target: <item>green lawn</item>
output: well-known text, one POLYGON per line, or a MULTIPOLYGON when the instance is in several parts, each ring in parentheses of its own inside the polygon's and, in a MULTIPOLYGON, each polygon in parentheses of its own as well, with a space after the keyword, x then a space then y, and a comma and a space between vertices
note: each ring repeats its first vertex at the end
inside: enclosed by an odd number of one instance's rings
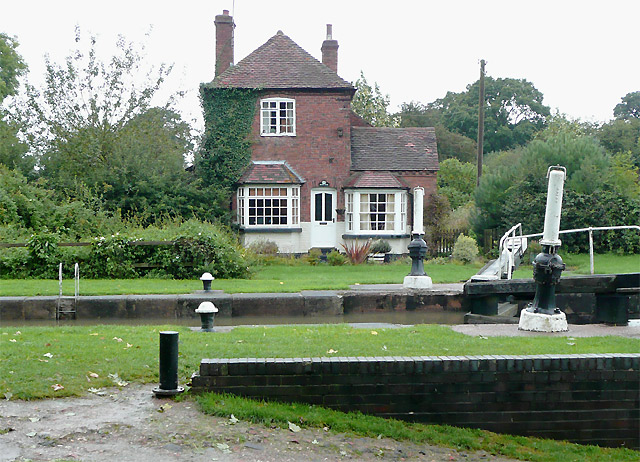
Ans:
MULTIPOLYGON (((298 264, 294 265, 279 264, 255 267, 252 279, 215 279, 211 288, 223 290, 227 293, 252 292, 297 292, 302 290, 347 289, 353 284, 401 283, 410 270, 410 264, 373 264, 334 266, 323 264, 315 266, 298 264)), ((202 284, 198 279, 190 280, 151 279, 143 278, 135 279, 93 280, 80 278, 80 295, 158 294, 170 294, 191 293, 202 288, 202 284)), ((58 295, 58 280, 0 280, 0 296, 29 296, 58 295)), ((446 265, 426 264, 425 269, 435 283, 460 282, 468 279, 479 270, 481 264, 465 265, 451 263, 446 265)), ((73 280, 63 280, 63 291, 65 295, 72 295, 74 291, 73 280)))
MULTIPOLYGON (((630 273, 640 272, 640 255, 636 254, 627 255, 607 254, 594 254, 594 264, 595 274, 607 274, 630 273)), ((563 254, 560 248, 559 254, 568 268, 562 273, 565 277, 573 275, 590 275, 590 261, 589 254, 563 254)), ((514 273, 513 277, 517 279, 522 278, 532 278, 532 266, 528 264, 522 266, 514 273)))
POLYGON ((122 326, 6 327, 0 328, 0 394, 8 392, 17 398, 29 399, 81 394, 91 387, 100 387, 112 384, 108 374, 117 374, 124 380, 146 383, 157 380, 158 332, 167 329, 180 331, 180 374, 183 381, 197 370, 200 360, 207 357, 306 357, 329 356, 328 350, 334 350, 338 356, 389 356, 514 354, 625 353, 640 351, 640 340, 618 337, 580 338, 575 339, 526 337, 484 338, 468 336, 454 332, 448 326, 432 325, 418 325, 404 329, 356 329, 344 324, 337 325, 237 328, 228 333, 203 334, 185 327, 165 326, 122 326), (50 387, 56 383, 63 384, 65 390, 55 391, 50 387), (89 382, 86 377, 92 372, 100 375, 89 382))
MULTIPOLYGON (((472 337, 454 332, 446 326, 421 325, 403 329, 357 329, 344 325, 237 328, 228 333, 202 333, 176 326, 96 326, 0 328, 0 399, 36 399, 80 395, 127 382, 158 384, 158 337, 161 330, 177 330, 180 334, 179 376, 181 385, 197 370, 201 359, 209 357, 310 357, 336 355, 342 356, 461 355, 601 353, 627 353, 640 351, 640 340, 620 337, 566 338, 533 337, 521 338, 488 338, 472 337)), ((328 426, 335 431, 344 431, 363 436, 382 436, 472 450, 482 450, 519 459, 544 462, 587 461, 638 461, 638 452, 625 449, 605 449, 553 441, 496 434, 479 430, 415 424, 355 414, 346 414, 307 405, 264 403, 229 396, 208 395, 197 399, 205 412, 280 426, 291 420, 309 426, 328 426)))

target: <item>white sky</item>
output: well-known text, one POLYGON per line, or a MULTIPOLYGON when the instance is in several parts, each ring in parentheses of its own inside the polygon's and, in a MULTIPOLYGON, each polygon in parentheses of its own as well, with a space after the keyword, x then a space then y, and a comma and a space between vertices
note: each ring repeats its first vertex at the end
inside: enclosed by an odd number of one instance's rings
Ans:
POLYGON ((572 117, 592 121, 606 121, 613 117, 613 108, 627 92, 640 90, 640 60, 637 55, 640 0, 536 0, 417 0, 395 1, 363 0, 320 1, 288 0, 185 0, 181 1, 113 0, 102 2, 83 0, 19 0, 2 5, 0 20, 0 31, 17 37, 20 43, 18 50, 30 67, 29 80, 35 83, 42 82, 44 56, 47 52, 53 61, 61 62, 74 48, 74 27, 79 25, 84 35, 96 35, 101 45, 113 44, 118 33, 138 43, 153 26, 147 45, 147 58, 150 63, 175 63, 171 89, 189 91, 182 109, 188 119, 201 117, 196 92, 200 83, 212 80, 214 72, 215 30, 213 18, 225 8, 235 13, 235 59, 236 63, 281 30, 312 55, 321 60, 320 49, 328 23, 333 24, 333 38, 339 41, 338 73, 347 81, 355 81, 362 70, 370 83, 377 82, 383 93, 390 94, 393 111, 403 102, 416 101, 427 103, 444 96, 447 91, 459 92, 478 78, 480 58, 487 60, 486 74, 495 77, 527 78, 544 94, 544 103, 572 117))

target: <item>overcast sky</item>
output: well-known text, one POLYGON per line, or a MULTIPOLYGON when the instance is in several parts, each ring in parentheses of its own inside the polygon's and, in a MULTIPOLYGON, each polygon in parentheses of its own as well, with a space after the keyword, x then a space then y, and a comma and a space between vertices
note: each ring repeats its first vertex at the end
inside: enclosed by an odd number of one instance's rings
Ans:
POLYGON ((180 1, 114 0, 99 2, 83 0, 15 0, 2 5, 0 31, 17 37, 20 43, 18 50, 30 67, 29 80, 35 83, 42 82, 44 56, 47 52, 53 61, 62 61, 74 47, 74 29, 77 24, 86 35, 95 35, 102 44, 113 44, 118 33, 133 41, 145 41, 144 34, 152 28, 147 44, 147 58, 150 63, 175 63, 170 87, 188 91, 183 110, 188 118, 199 117, 197 90, 200 83, 211 81, 214 75, 215 15, 228 8, 235 16, 235 59, 236 63, 281 30, 314 57, 321 59, 320 48, 326 33, 326 24, 333 24, 333 38, 339 41, 338 74, 353 83, 362 70, 370 83, 377 82, 383 93, 390 95, 393 110, 403 102, 416 101, 427 103, 444 96, 447 91, 459 92, 479 77, 479 59, 486 59, 486 73, 493 77, 525 78, 544 94, 544 103, 571 117, 592 121, 606 121, 613 117, 613 108, 627 92, 640 91, 640 60, 638 56, 638 23, 640 16, 639 0, 536 0, 448 0, 432 1, 324 0, 320 1, 288 0, 184 0, 180 1))

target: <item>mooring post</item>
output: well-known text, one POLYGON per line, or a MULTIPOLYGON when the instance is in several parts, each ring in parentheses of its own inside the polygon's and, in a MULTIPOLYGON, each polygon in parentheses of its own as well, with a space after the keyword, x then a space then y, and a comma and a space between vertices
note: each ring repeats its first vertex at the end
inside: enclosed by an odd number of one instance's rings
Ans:
POLYGON ((159 387, 152 389, 156 397, 171 396, 184 392, 184 387, 178 386, 178 371, 179 333, 174 331, 164 331, 159 333, 159 377, 160 383, 159 387))

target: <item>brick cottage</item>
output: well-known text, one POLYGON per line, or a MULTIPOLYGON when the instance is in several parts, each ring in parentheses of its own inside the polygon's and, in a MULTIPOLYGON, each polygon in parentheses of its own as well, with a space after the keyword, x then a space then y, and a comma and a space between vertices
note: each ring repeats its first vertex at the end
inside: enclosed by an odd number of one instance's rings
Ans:
POLYGON ((259 239, 275 242, 282 253, 303 253, 312 248, 340 248, 340 244, 382 238, 390 243, 394 254, 406 253, 410 238, 412 218, 412 189, 417 186, 425 188, 425 204, 436 189, 438 160, 434 128, 373 128, 351 110, 351 101, 357 89, 338 75, 338 42, 332 38, 331 26, 327 25, 327 37, 321 46, 322 62, 315 59, 281 31, 238 63, 233 65, 233 19, 226 10, 216 17, 216 75, 213 81, 204 85, 210 88, 234 88, 255 90, 259 96, 251 131, 251 162, 238 179, 232 206, 245 246, 259 239))

